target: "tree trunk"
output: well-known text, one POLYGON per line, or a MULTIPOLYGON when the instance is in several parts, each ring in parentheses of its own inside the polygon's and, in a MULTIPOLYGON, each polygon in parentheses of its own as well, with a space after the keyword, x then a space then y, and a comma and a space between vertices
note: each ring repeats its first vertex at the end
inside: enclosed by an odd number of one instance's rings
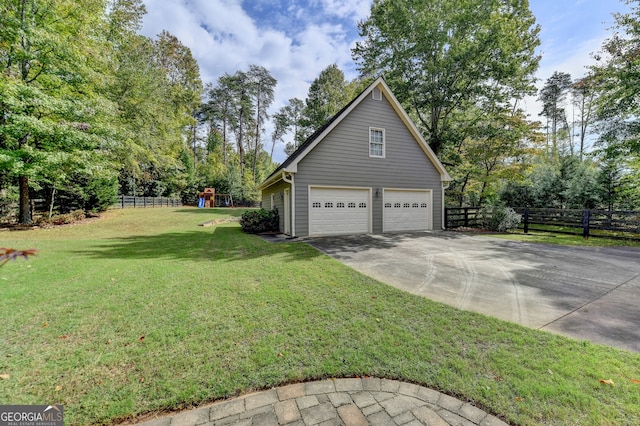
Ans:
POLYGON ((31 215, 30 204, 29 187, 28 176, 19 176, 19 193, 20 197, 19 204, 19 224, 31 224, 32 220, 31 215))
POLYGON ((49 210, 49 219, 51 219, 52 218, 54 205, 55 195, 56 190, 55 185, 52 187, 51 194, 49 210))

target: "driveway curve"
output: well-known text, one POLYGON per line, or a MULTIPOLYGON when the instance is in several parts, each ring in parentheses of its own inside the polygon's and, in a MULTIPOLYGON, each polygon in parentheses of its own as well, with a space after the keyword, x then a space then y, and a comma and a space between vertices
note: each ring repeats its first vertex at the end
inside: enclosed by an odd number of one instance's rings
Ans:
POLYGON ((640 352, 640 249, 623 247, 569 247, 512 241, 491 237, 442 231, 395 234, 319 237, 307 239, 307 243, 360 272, 403 290, 461 309, 477 312, 537 329, 545 330, 580 339, 640 352))

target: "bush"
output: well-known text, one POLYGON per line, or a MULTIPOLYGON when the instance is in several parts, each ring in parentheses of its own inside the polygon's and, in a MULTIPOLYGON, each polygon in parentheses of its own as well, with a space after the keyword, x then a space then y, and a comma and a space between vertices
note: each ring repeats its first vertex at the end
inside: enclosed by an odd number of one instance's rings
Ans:
POLYGON ((482 219, 482 224, 484 228, 494 231, 500 232, 504 232, 511 229, 515 229, 519 224, 521 220, 521 215, 516 213, 511 207, 494 206, 492 207, 486 207, 482 209, 480 215, 482 219))
POLYGON ((240 223, 244 232, 253 234, 266 232, 279 231, 279 217, 277 209, 272 210, 260 209, 261 210, 247 211, 242 215, 240 223))

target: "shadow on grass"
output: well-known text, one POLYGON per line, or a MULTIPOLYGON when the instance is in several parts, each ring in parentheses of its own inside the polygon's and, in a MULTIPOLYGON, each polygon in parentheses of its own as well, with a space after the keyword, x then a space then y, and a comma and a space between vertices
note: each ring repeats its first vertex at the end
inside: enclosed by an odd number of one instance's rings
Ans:
POLYGON ((99 259, 147 259, 221 261, 239 261, 277 255, 285 255, 280 260, 294 261, 299 260, 305 260, 322 255, 319 252, 299 243, 292 243, 274 244, 266 242, 257 236, 244 234, 238 226, 228 227, 221 226, 213 228, 213 232, 198 230, 183 232, 175 232, 156 235, 133 236, 129 237, 104 240, 93 249, 75 253, 76 255, 99 259))
POLYGON ((192 207, 190 208, 186 208, 176 209, 175 212, 180 213, 186 213, 194 215, 204 215, 208 216, 213 215, 218 215, 224 217, 240 217, 244 212, 256 209, 250 208, 202 208, 192 207))

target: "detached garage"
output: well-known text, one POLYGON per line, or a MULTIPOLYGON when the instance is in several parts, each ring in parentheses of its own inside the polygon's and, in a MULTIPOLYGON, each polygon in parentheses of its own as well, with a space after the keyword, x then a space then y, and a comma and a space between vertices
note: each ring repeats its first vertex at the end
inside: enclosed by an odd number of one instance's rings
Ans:
POLYGON ((422 137, 384 81, 381 77, 347 105, 303 144, 258 187, 262 192, 262 204, 264 208, 278 210, 280 218, 280 231, 291 236, 312 236, 442 229, 444 190, 451 178, 422 137))

